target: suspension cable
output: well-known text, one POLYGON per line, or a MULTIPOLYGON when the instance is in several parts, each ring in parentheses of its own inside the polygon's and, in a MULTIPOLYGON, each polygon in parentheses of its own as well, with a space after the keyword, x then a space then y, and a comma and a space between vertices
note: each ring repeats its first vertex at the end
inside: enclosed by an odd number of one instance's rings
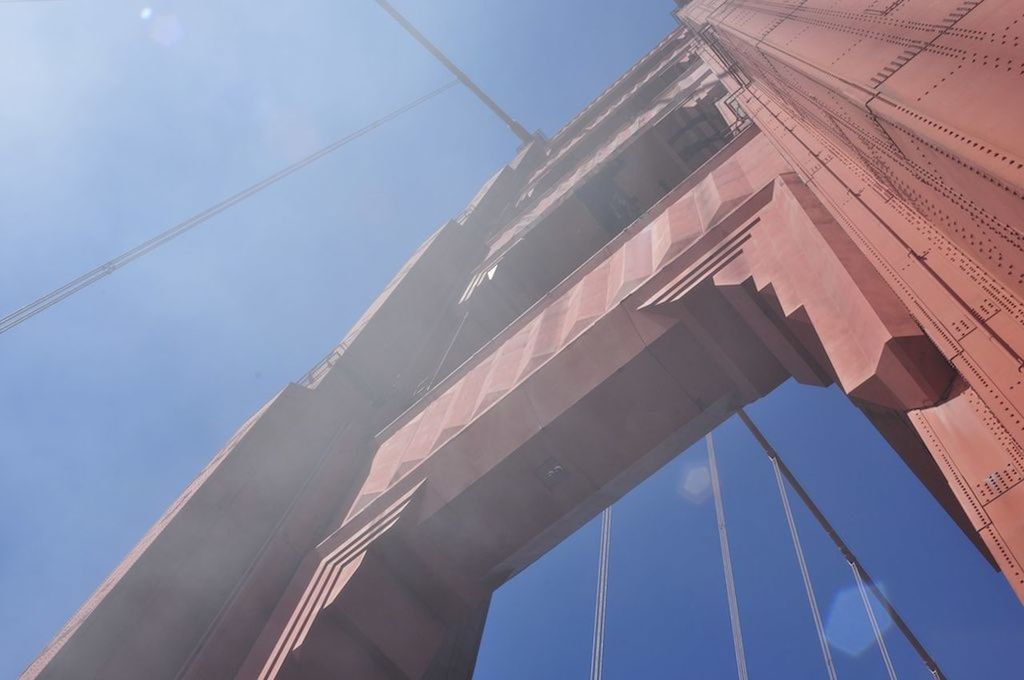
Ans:
POLYGON ((727 595, 737 671, 739 680, 747 680, 748 676, 738 606, 731 556, 727 533, 723 501, 712 435, 708 433, 705 437, 711 483, 713 493, 727 595))
POLYGON ((455 79, 438 88, 396 109, 382 117, 271 175, 138 245, 0 319, 0 334, 7 332, 25 321, 111 274, 127 264, 155 250, 168 242, 290 175, 432 99, 458 84, 455 79))
POLYGON ((849 563, 863 604, 866 612, 880 653, 889 676, 890 680, 898 680, 897 675, 886 644, 870 601, 869 596, 862 577, 858 568, 855 564, 849 563))
POLYGON ((935 680, 947 680, 936 662, 900 615, 891 602, 877 586, 863 565, 827 519, 760 430, 750 418, 743 408, 738 408, 737 414, 757 441, 766 455, 770 458, 847 561, 855 566, 865 584, 918 655, 935 680))
POLYGON ((783 479, 777 459, 773 458, 771 460, 791 537, 812 615, 817 635, 825 663, 828 676, 831 680, 837 680, 837 675, 813 587, 802 546, 790 505, 783 479))
POLYGON ((590 680, 601 680, 603 672, 603 656, 605 628, 608 571, 611 542, 611 508, 607 508, 602 512, 600 546, 599 555, 597 592, 595 602, 595 608, 594 625, 590 680))
POLYGON ((519 123, 510 116, 436 46, 386 0, 374 0, 383 9, 405 30, 483 103, 504 122, 509 129, 526 145, 533 140, 533 136, 519 123))

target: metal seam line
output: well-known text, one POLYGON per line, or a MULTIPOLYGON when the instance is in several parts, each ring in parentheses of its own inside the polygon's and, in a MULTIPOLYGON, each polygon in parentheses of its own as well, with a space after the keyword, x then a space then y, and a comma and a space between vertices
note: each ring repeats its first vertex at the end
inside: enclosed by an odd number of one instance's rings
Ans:
POLYGON ((603 656, 607 591, 607 584, 611 537, 611 508, 606 508, 602 513, 598 571, 598 581, 595 602, 595 611, 593 641, 590 676, 590 680, 601 680, 603 672, 603 656))
POLYGON ((463 315, 458 324, 447 347, 438 364, 428 384, 428 392, 434 387, 438 380, 439 375, 447 360, 469 316, 469 309, 463 315))
POLYGON ((724 572, 737 671, 739 680, 748 680, 748 675, 745 657, 735 584, 726 526, 723 502, 712 434, 708 433, 705 437, 710 475, 724 572))

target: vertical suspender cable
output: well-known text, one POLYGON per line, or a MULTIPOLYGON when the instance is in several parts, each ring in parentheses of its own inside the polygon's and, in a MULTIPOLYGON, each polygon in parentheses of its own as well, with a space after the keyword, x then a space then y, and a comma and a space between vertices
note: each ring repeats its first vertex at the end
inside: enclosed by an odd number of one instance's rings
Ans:
POLYGON ((855 563, 849 562, 861 598, 867 614, 874 636, 888 674, 891 680, 897 680, 897 675, 888 650, 882 633, 879 626, 863 579, 858 567, 855 563))
POLYGON ((705 437, 711 483, 714 499, 715 508, 726 587, 737 671, 739 680, 744 680, 748 678, 735 585, 725 519, 724 509, 712 435, 708 433, 705 437))
POLYGON ((847 561, 856 568, 857 573, 900 631, 911 645, 935 680, 945 680, 945 676, 934 659, 928 652, 886 596, 878 587, 853 552, 837 532, 762 433, 743 409, 739 407, 737 414, 778 470, 785 478, 847 561))
POLYGON ((771 460, 791 537, 804 584, 816 631, 823 655, 828 676, 832 680, 837 680, 837 675, 831 654, 809 572, 793 515, 791 509, 783 478, 776 459, 771 457, 771 460))
POLYGON ((602 512, 597 591, 596 598, 590 680, 601 680, 603 672, 603 656, 607 592, 607 586, 611 536, 611 509, 607 508, 602 512))

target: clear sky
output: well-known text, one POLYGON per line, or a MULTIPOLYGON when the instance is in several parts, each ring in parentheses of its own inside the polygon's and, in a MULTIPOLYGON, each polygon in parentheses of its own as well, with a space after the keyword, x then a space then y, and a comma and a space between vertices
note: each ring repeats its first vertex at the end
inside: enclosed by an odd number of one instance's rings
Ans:
MULTIPOLYGON (((839 390, 802 386, 791 381, 747 410, 952 680, 982 680, 1021 677, 1016 651, 1024 647, 1024 611, 1000 573, 994 572, 880 436, 839 390)), ((603 677, 618 680, 637 678, 713 680, 737 677, 714 509, 706 475, 707 453, 701 441, 613 506, 603 677)), ((770 463, 738 418, 732 418, 714 434, 750 678, 801 680, 827 677, 770 463)), ((599 518, 588 524, 495 593, 477 668, 476 680, 588 678, 598 563, 599 518)), ((879 680, 888 678, 848 565, 796 496, 789 494, 840 679, 879 680)), ((879 608, 878 615, 899 679, 932 680, 912 649, 879 608)))
MULTIPOLYGON (((458 88, 244 203, 105 281, 0 338, 0 677, 12 677, 26 665, 247 416, 332 347, 423 238, 461 209, 485 179, 512 156, 518 141, 469 94, 458 88)), ((237 0, 97 3, 67 1, 0 4, 0 309, 6 312, 283 166, 445 82, 449 76, 369 0, 254 3, 237 0)), ((1024 615, 1000 576, 990 572, 857 415, 834 416, 837 394, 786 389, 754 410, 785 452, 789 448, 844 530, 956 678, 994 677, 1024 644, 1024 615)), ((396 0, 396 4, 527 127, 552 133, 673 28, 672 1, 602 0, 396 0)), ((703 455, 683 456, 615 508, 606 677, 732 677, 728 627, 710 503, 679 499, 678 482, 703 455)), ((720 455, 751 665, 763 677, 821 677, 818 654, 767 469, 733 423, 720 433, 720 455)), ((586 678, 596 565, 597 528, 590 525, 497 594, 481 658, 479 678, 586 678)), ((850 584, 826 541, 804 520, 804 532, 825 603, 850 584)))

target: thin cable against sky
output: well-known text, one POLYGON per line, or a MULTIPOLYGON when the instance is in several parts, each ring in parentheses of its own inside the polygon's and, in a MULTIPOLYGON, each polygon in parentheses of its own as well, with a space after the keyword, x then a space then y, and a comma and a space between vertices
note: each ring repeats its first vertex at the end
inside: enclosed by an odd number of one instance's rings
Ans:
POLYGON ((607 594, 608 584, 608 572, 611 542, 611 507, 602 511, 601 520, 601 532, 598 571, 598 582, 595 603, 594 629, 590 675, 590 680, 602 680, 603 674, 603 667, 607 594))
POLYGON ((309 155, 201 212, 196 214, 52 291, 0 319, 0 334, 7 332, 32 317, 53 306, 111 274, 118 269, 158 248, 184 233, 204 223, 213 217, 316 161, 434 98, 458 84, 459 80, 451 80, 440 87, 390 112, 382 117, 309 155))
POLYGON ((789 501, 779 463, 776 458, 770 458, 775 476, 787 523, 809 605, 827 673, 830 680, 837 680, 837 673, 815 593, 805 555, 789 501))
MULTIPOLYGON (((852 550, 845 542, 809 495, 772 445, 741 406, 736 413, 770 460, 776 473, 785 479, 843 556, 851 565, 890 618, 913 648, 928 670, 936 680, 945 680, 946 677, 935 661, 885 594, 881 591, 852 550)), ((788 499, 784 486, 779 482, 780 490, 784 502, 788 507, 788 499)))
POLYGON ((712 433, 707 433, 705 437, 711 486, 713 493, 717 526, 719 535, 725 582, 726 587, 738 680, 748 680, 748 675, 734 575, 726 525, 723 499, 712 433))
POLYGON ((386 0, 374 0, 383 9, 406 31, 465 86, 473 94, 504 122, 509 129, 518 137, 523 144, 527 144, 533 140, 533 136, 518 122, 514 119, 488 95, 464 72, 405 17, 399 12, 386 0))

